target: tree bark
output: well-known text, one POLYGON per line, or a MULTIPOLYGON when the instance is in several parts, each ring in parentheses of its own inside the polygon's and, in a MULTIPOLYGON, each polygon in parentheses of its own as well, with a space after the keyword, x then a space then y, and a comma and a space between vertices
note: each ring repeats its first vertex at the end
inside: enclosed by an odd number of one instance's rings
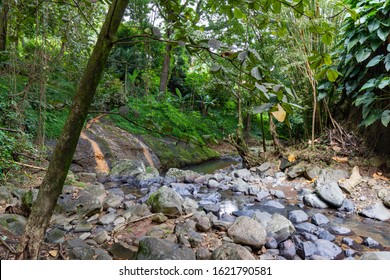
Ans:
POLYGON ((78 86, 69 115, 55 149, 47 172, 42 184, 37 198, 34 204, 18 249, 18 259, 37 259, 39 255, 39 250, 46 230, 48 226, 56 204, 58 197, 61 193, 77 144, 79 136, 84 124, 91 103, 95 94, 97 86, 102 74, 115 38, 115 36, 128 3, 128 0, 113 0, 111 4, 105 20, 90 58, 78 86))
POLYGON ((7 37, 8 21, 8 17, 9 7, 8 0, 4 1, 3 2, 3 3, 0 16, 0 52, 5 51, 6 49, 7 37))
MULTIPOLYGON (((160 92, 164 92, 168 89, 167 88, 169 77, 170 64, 171 56, 172 45, 168 43, 167 43, 165 48, 165 52, 162 70, 160 78, 160 83, 159 90, 160 92)), ((167 39, 169 40, 172 33, 171 29, 169 28, 168 27, 167 34, 167 39)))

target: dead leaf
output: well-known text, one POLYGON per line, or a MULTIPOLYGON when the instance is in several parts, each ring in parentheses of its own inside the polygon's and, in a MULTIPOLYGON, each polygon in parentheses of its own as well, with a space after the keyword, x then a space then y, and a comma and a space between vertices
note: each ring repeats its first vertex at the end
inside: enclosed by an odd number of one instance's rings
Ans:
POLYGON ((59 250, 51 250, 50 252, 49 250, 49 254, 53 257, 56 258, 57 257, 59 252, 57 251, 59 250))
POLYGON ((341 148, 337 146, 332 146, 332 150, 334 150, 336 152, 340 152, 341 150, 341 148))
POLYGON ((333 157, 331 158, 337 162, 342 163, 348 163, 348 157, 333 157))
POLYGON ((382 180, 385 181, 389 181, 390 179, 384 176, 383 176, 381 172, 377 172, 373 174, 373 178, 376 179, 382 180))
POLYGON ((278 110, 276 111, 271 112, 274 117, 280 122, 283 122, 285 119, 287 114, 286 113, 286 112, 280 104, 276 105, 278 106, 278 110))
POLYGON ((292 154, 291 153, 288 157, 288 161, 291 162, 295 162, 296 160, 296 156, 292 154))

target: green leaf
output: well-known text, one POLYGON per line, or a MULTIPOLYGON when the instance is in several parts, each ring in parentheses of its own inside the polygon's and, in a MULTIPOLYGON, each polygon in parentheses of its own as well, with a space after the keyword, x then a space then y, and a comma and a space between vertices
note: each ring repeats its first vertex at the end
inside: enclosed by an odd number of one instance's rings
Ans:
POLYGON ((390 71, 390 53, 388 54, 387 54, 384 60, 385 66, 386 71, 390 71))
POLYGON ((383 126, 387 127, 390 121, 390 110, 387 110, 383 111, 383 112, 381 116, 381 121, 383 125, 383 126))
POLYGON ((251 69, 251 75, 257 80, 261 80, 262 78, 261 72, 260 71, 258 67, 255 67, 251 69))
POLYGON ((333 35, 332 32, 329 31, 327 32, 321 37, 321 41, 326 45, 328 45, 328 46, 332 44, 333 39, 333 35))
POLYGON ((274 13, 279 14, 281 13, 281 9, 282 7, 281 2, 277 1, 274 1, 272 4, 272 8, 274 13))
POLYGON ((325 54, 324 57, 324 63, 328 66, 330 66, 332 63, 332 59, 330 54, 325 54))
POLYGON ((381 28, 377 30, 377 34, 379 38, 383 41, 386 41, 388 36, 390 33, 390 29, 385 30, 381 28))
POLYGON ((380 40, 374 40, 372 41, 371 41, 370 45, 372 50, 375 52, 377 49, 383 45, 383 42, 380 40))
POLYGON ((374 79, 371 79, 365 83, 359 91, 359 92, 365 90, 375 88, 375 87, 377 83, 377 79, 376 78, 372 78, 374 79))
POLYGON ((390 77, 384 77, 381 81, 378 86, 379 89, 384 89, 385 87, 390 85, 390 77))
POLYGON ((255 84, 256 88, 257 88, 264 93, 267 93, 268 91, 264 85, 261 85, 256 82, 255 84))
POLYGON ((332 69, 328 69, 326 74, 329 81, 331 82, 335 82, 337 79, 340 73, 336 70, 332 69))
POLYGON ((359 41, 359 39, 357 38, 353 38, 355 39, 350 39, 347 45, 347 51, 349 52, 359 41))
POLYGON ((380 115, 376 113, 372 113, 370 114, 363 120, 361 124, 365 126, 366 127, 370 126, 372 124, 380 118, 380 115))
POLYGON ((388 52, 390 52, 390 44, 388 44, 387 49, 388 52))
POLYGON ((380 23, 377 19, 373 19, 375 20, 370 21, 367 26, 370 33, 372 33, 377 30, 378 30, 379 26, 380 28, 380 23))
POLYGON ((356 59, 358 63, 360 63, 366 60, 371 54, 371 50, 370 50, 366 48, 361 50, 356 54, 356 59))
POLYGON ((210 69, 211 72, 216 72, 220 70, 221 68, 221 66, 217 64, 213 64, 210 69))
POLYGON ((367 67, 371 67, 375 66, 381 62, 384 57, 384 55, 378 55, 376 56, 372 59, 370 61, 366 66, 367 67))
POLYGON ((269 103, 264 103, 266 104, 263 104, 259 106, 255 106, 252 111, 255 114, 267 112, 273 107, 273 104, 269 103))
POLYGON ((246 16, 239 8, 235 7, 234 10, 234 17, 237 19, 244 19, 246 16))

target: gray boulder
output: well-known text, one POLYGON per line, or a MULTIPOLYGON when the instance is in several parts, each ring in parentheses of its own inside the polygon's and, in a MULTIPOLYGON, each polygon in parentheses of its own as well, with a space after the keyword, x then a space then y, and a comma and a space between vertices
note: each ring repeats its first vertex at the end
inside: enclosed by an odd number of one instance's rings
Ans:
POLYGON ((150 237, 146 237, 140 240, 138 251, 136 257, 137 260, 195 260, 196 258, 194 252, 190 248, 180 245, 168 240, 164 240, 150 237))
POLYGON ((305 170, 305 167, 302 165, 296 165, 291 168, 291 169, 287 174, 290 179, 293 179, 298 177, 304 174, 305 170))
POLYGON ((360 259, 361 260, 390 260, 390 252, 384 251, 380 252, 367 252, 362 255, 360 259))
POLYGON ((145 166, 143 162, 138 160, 121 160, 114 165, 110 172, 110 175, 123 175, 135 177, 141 174, 145 174, 146 170, 145 166))
POLYGON ((167 215, 180 216, 182 215, 182 206, 184 202, 183 198, 178 194, 170 188, 163 186, 155 192, 151 194, 148 200, 147 199, 147 204, 151 206, 152 212, 156 213, 160 212, 167 215))
POLYGON ((26 223, 26 218, 22 216, 15 214, 0 214, 0 225, 1 225, 7 230, 13 233, 13 234, 21 236, 23 234, 26 223))
POLYGON ((317 250, 315 254, 316 255, 323 257, 323 258, 331 260, 336 258, 336 257, 342 253, 342 249, 340 247, 333 243, 327 240, 319 239, 314 242, 317 248, 317 250))
POLYGON ((190 170, 183 170, 175 168, 170 168, 167 172, 165 176, 178 178, 176 179, 181 182, 185 181, 186 178, 194 178, 195 181, 197 177, 198 178, 202 176, 198 173, 190 170))
POLYGON ((322 185, 317 185, 316 192, 322 200, 326 202, 328 204, 337 208, 341 206, 343 201, 345 197, 342 191, 336 182, 330 182, 330 183, 322 185))
POLYGON ((319 226, 329 223, 329 219, 324 215, 320 213, 316 213, 318 214, 313 215, 311 219, 312 223, 318 226, 319 226))
POLYGON ((111 193, 104 198, 103 203, 103 209, 114 208, 120 208, 122 205, 124 198, 123 196, 118 195, 111 193))
POLYGON ((267 223, 266 231, 268 237, 272 237, 276 239, 278 243, 279 243, 287 239, 295 232, 295 228, 291 221, 286 218, 283 216, 277 213, 276 213, 272 215, 272 219, 267 223))
POLYGON ((313 180, 318 177, 321 171, 321 169, 317 166, 307 166, 304 173, 304 177, 309 180, 313 180))
POLYGON ((293 210, 295 211, 290 211, 288 215, 288 219, 293 223, 295 224, 304 222, 308 221, 309 217, 303 210, 293 210))
POLYGON ((230 226, 228 230, 228 234, 234 242, 239 244, 248 245, 252 247, 259 248, 266 243, 266 232, 264 228, 260 223, 255 220, 245 216, 241 216, 236 219, 234 223, 230 226))
POLYGON ((291 260, 295 257, 296 253, 296 249, 294 244, 291 240, 287 240, 283 242, 279 245, 280 255, 289 260, 291 260))
POLYGON ((320 173, 315 183, 316 186, 319 186, 331 183, 332 182, 336 182, 336 183, 340 180, 349 178, 349 174, 348 171, 343 170, 323 169, 320 173))
POLYGON ((321 200, 317 194, 312 193, 304 195, 303 200, 306 205, 310 206, 310 207, 323 209, 328 208, 328 206, 325 202, 321 200))
POLYGON ((211 257, 212 260, 255 260, 255 259, 251 253, 244 247, 240 245, 232 243, 226 243, 215 249, 212 254, 211 257))
POLYGON ((244 180, 240 178, 237 178, 233 180, 233 191, 240 192, 247 194, 249 193, 249 191, 250 185, 244 181, 244 180))
POLYGON ((377 203, 375 204, 370 206, 364 209, 360 212, 360 214, 369 218, 371 218, 376 219, 381 221, 385 221, 390 219, 390 211, 382 204, 384 203, 377 203))

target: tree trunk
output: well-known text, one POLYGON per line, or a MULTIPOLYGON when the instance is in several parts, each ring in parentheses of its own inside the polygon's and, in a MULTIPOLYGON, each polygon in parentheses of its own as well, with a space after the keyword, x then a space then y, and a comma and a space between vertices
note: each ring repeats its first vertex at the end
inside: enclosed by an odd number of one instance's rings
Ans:
POLYGON ((79 84, 71 108, 70 113, 54 151, 48 170, 42 184, 37 198, 34 204, 18 249, 18 259, 38 259, 40 246, 54 210, 58 197, 61 193, 77 144, 82 128, 102 74, 110 52, 112 48, 115 36, 128 3, 128 0, 113 0, 111 4, 97 41, 79 84))
POLYGON ((279 137, 276 130, 276 126, 273 120, 273 118, 271 114, 269 114, 269 125, 270 133, 273 139, 274 147, 276 152, 279 152, 281 149, 281 145, 279 139, 279 137))
MULTIPOLYGON (((164 92, 168 89, 167 88, 169 77, 170 64, 171 56, 172 45, 168 43, 167 42, 165 49, 165 54, 163 64, 162 72, 160 78, 160 83, 159 90, 160 92, 164 92)), ((168 41, 170 37, 172 33, 172 32, 170 28, 168 28, 167 33, 167 37, 168 41)))
POLYGON ((9 7, 8 0, 4 0, 3 3, 0 16, 0 52, 5 51, 6 49, 7 37, 8 17, 9 7))

